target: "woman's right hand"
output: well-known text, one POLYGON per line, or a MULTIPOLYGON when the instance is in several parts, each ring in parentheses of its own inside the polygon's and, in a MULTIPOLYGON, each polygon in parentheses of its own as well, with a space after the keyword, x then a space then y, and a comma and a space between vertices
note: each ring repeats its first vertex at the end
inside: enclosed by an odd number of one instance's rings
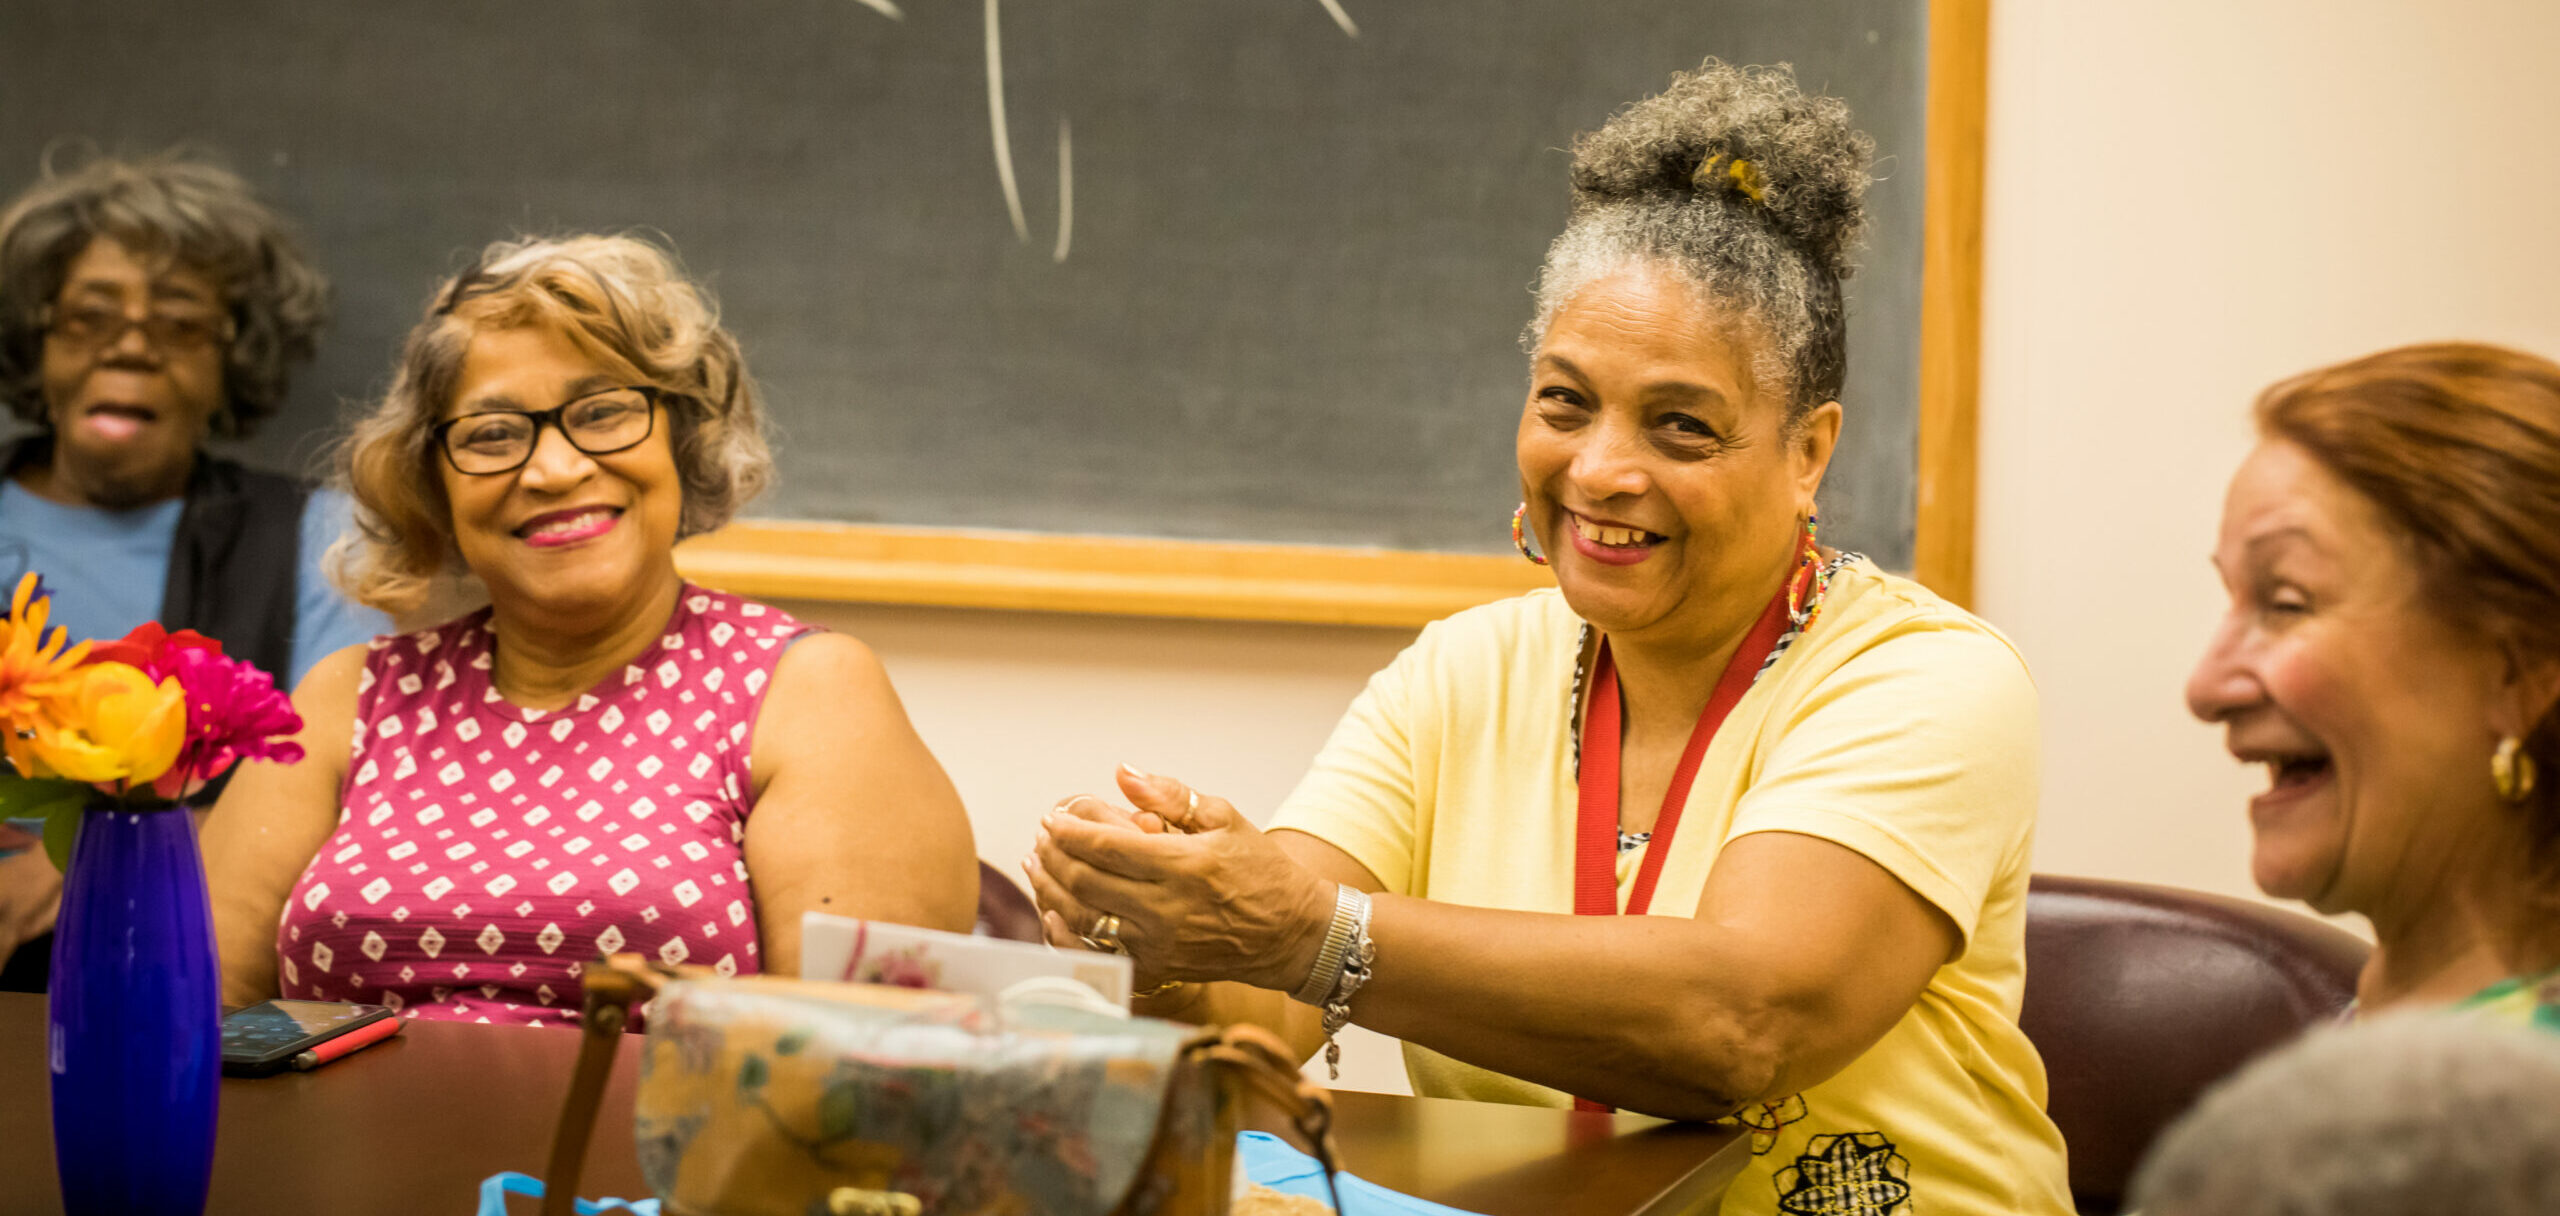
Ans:
POLYGON ((1137 963, 1141 988, 1169 980, 1235 980, 1285 992, 1299 985, 1311 967, 1334 913, 1337 884, 1301 864, 1222 799, 1201 796, 1179 781, 1123 769, 1118 782, 1135 809, 1124 811, 1092 795, 1070 800, 1045 816, 1038 843, 1025 865, 1049 940, 1062 944, 1114 939, 1137 963), (1149 813, 1167 830, 1151 833, 1143 830, 1149 813))
POLYGON ((1048 839, 1046 824, 1061 814, 1075 814, 1103 828, 1131 831, 1144 835, 1162 835, 1170 826, 1155 812, 1127 810, 1097 795, 1082 792, 1060 801, 1045 816, 1033 851, 1026 853, 1019 864, 1038 909, 1045 939, 1053 948, 1109 953, 1073 929, 1052 902, 1041 898, 1040 865, 1037 848, 1048 839))
MULTIPOLYGON (((1130 830, 1149 835, 1161 835, 1170 832, 1188 833, 1188 829, 1171 824, 1154 811, 1125 809, 1097 795, 1081 792, 1055 804, 1050 814, 1075 814, 1103 827, 1130 830)), ((1064 921, 1038 900, 1035 874, 1038 868, 1036 851, 1026 854, 1019 864, 1027 881, 1033 884, 1035 904, 1040 910, 1045 934, 1050 944, 1058 948, 1097 951, 1096 947, 1079 935, 1068 931, 1064 921)))

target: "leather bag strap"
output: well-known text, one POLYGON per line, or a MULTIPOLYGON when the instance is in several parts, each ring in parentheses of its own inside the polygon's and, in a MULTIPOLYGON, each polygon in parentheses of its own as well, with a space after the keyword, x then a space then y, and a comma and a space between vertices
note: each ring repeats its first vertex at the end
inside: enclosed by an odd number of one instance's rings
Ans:
POLYGON ((540 1216, 573 1216, 586 1154, 632 1003, 654 994, 663 978, 643 964, 635 954, 588 963, 582 973, 584 1000, 581 1016, 581 1042, 570 1085, 545 1168, 545 1189, 540 1216))
POLYGON ((1336 1181, 1339 1166, 1329 1091, 1303 1074, 1286 1042, 1265 1029, 1249 1025, 1234 1025, 1211 1030, 1186 1045, 1185 1053, 1234 1080, 1242 1090, 1273 1105, 1324 1172, 1333 1211, 1343 1211, 1336 1181))

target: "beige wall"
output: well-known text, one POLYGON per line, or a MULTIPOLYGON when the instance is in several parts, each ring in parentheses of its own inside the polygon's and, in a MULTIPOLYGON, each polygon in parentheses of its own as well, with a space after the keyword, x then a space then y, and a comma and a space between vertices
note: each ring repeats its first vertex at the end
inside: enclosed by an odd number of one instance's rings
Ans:
POLYGON ((2153 0, 2142 4, 1993 0, 1978 608, 2020 643, 2038 672, 2045 711, 2045 791, 2038 868, 2248 893, 2244 801, 2264 783, 2221 754, 2217 734, 2185 715, 2180 686, 2222 602, 2207 560, 2224 482, 2249 445, 2248 403, 2267 382, 2306 368, 2403 342, 2452 337, 2497 340, 2560 356, 2560 74, 2560 5, 2546 0, 2153 0))
MULTIPOLYGON (((2256 388, 2289 372, 2397 342, 2444 336, 2488 337, 2560 354, 2560 160, 2550 149, 2560 126, 2560 4, 2533 1, 2081 3, 1997 1, 1992 58, 1980 607, 2020 642, 2038 671, 2046 705, 2047 779, 2039 868, 2247 893, 2242 805, 2253 783, 2183 711, 2179 685, 2220 603, 2205 561, 2223 481, 2248 445, 2245 408, 2256 388)), ((1410 635, 1386 631, 793 604, 793 609, 871 642, 972 810, 981 854, 1012 872, 1040 812, 1066 793, 1104 789, 1119 761, 1184 777, 1260 815, 1283 795, 1357 689, 1410 635)), ((1348 1083, 1401 1089, 1393 1051, 1374 1039, 1353 1044, 1348 1083)))

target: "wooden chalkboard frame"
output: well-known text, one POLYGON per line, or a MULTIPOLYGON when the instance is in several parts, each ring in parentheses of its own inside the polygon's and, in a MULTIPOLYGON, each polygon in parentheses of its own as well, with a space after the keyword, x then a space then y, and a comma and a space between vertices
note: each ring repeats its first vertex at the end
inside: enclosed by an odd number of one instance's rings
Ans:
MULTIPOLYGON (((1545 572, 1514 557, 1283 545, 748 520, 684 544, 677 555, 687 577, 745 595, 825 601, 1412 628, 1467 607, 1551 583, 1545 572)), ((1915 544, 1915 577, 1959 605, 1972 601, 1983 195, 1989 0, 1929 0, 1915 544)))

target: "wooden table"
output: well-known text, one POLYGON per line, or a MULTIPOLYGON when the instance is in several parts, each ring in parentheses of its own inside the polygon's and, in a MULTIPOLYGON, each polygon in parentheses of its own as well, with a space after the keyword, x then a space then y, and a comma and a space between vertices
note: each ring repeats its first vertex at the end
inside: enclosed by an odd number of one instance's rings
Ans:
MULTIPOLYGON (((398 1036, 315 1072, 223 1081, 211 1212, 469 1216, 482 1178, 505 1169, 540 1176, 578 1040, 568 1031, 413 1021, 398 1036)), ((1344 1092, 1337 1094, 1338 1138, 1345 1168, 1383 1186, 1486 1216, 1663 1216, 1712 1208, 1748 1154, 1734 1130, 1641 1117, 1344 1092)), ((0 1202, 7 1212, 60 1213, 52 1159, 42 996, 0 996, 0 1202)), ((624 1042, 581 1188, 586 1195, 645 1196, 629 1131, 639 1042, 624 1042)))

